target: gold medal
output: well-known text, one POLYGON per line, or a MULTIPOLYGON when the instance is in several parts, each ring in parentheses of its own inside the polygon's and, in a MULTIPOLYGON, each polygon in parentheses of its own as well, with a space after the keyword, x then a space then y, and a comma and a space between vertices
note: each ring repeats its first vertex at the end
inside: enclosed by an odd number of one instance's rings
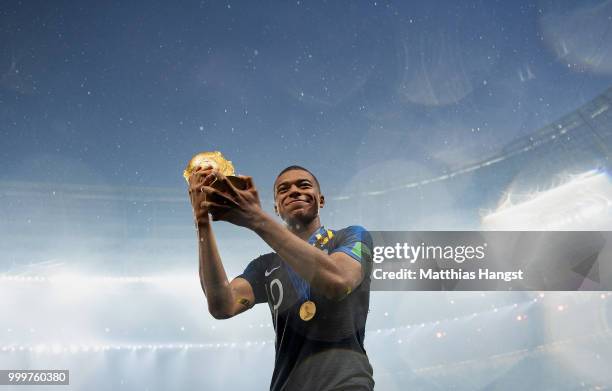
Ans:
POLYGON ((307 321, 311 320, 315 315, 316 311, 316 306, 314 302, 309 300, 303 303, 300 307, 299 311, 299 315, 302 320, 307 321))

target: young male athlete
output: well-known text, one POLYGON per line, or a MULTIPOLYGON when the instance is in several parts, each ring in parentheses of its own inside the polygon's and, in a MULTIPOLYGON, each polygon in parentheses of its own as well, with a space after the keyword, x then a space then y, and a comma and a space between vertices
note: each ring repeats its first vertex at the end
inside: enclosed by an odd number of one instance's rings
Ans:
POLYGON ((366 320, 368 314, 372 243, 370 235, 361 226, 352 226, 336 231, 321 227, 318 210, 326 204, 317 179, 309 170, 299 166, 290 166, 279 173, 274 184, 275 211, 287 225, 282 225, 262 210, 257 192, 251 177, 243 177, 247 183, 246 190, 237 189, 223 174, 200 168, 191 176, 189 190, 199 237, 199 274, 210 312, 216 319, 230 318, 260 303, 267 302, 270 308, 276 335, 276 348, 275 364, 270 390, 372 390, 374 386, 373 372, 363 345, 366 320), (274 251, 252 260, 240 276, 228 281, 215 241, 209 211, 214 220, 222 220, 250 229, 259 235, 274 251), (223 193, 210 186, 215 181, 221 181, 229 190, 223 193))

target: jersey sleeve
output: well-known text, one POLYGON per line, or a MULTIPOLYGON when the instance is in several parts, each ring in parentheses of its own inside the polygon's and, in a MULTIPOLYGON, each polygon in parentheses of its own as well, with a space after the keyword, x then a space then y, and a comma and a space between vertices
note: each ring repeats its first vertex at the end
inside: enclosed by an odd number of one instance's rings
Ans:
POLYGON ((357 261, 360 262, 367 274, 371 268, 372 256, 372 238, 368 231, 363 226, 349 226, 343 232, 336 247, 329 253, 342 252, 350 256, 357 261))
POLYGON ((240 277, 248 281, 252 288, 255 299, 255 304, 267 302, 267 297, 265 289, 265 283, 264 272, 267 266, 267 258, 268 254, 259 257, 253 260, 248 264, 243 273, 237 276, 236 278, 240 277))

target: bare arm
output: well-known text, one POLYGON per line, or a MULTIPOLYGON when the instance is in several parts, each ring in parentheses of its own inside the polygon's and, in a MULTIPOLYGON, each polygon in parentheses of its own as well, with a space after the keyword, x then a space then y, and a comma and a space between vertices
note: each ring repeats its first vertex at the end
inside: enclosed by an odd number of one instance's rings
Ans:
POLYGON ((217 319, 225 319, 236 315, 254 306, 254 294, 251 286, 245 279, 237 278, 229 282, 217 247, 204 194, 201 189, 211 179, 207 179, 207 175, 211 171, 198 169, 190 179, 189 193, 193 208, 198 236, 199 274, 201 286, 207 299, 209 312, 217 319))
POLYGON ((232 317, 252 307, 255 302, 254 294, 251 285, 244 279, 240 278, 236 278, 229 282, 217 249, 215 238, 210 223, 199 225, 198 230, 199 264, 199 275, 202 288, 207 299, 209 311, 216 319, 224 319, 232 317))

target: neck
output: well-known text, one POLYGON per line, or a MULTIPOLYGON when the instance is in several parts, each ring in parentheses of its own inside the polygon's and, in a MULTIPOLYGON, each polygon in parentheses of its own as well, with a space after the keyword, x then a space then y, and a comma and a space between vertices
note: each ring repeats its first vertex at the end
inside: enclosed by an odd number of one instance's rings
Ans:
POLYGON ((314 232, 321 227, 321 224, 318 216, 306 224, 302 224, 302 222, 296 223, 288 224, 288 229, 303 240, 307 241, 314 232))

